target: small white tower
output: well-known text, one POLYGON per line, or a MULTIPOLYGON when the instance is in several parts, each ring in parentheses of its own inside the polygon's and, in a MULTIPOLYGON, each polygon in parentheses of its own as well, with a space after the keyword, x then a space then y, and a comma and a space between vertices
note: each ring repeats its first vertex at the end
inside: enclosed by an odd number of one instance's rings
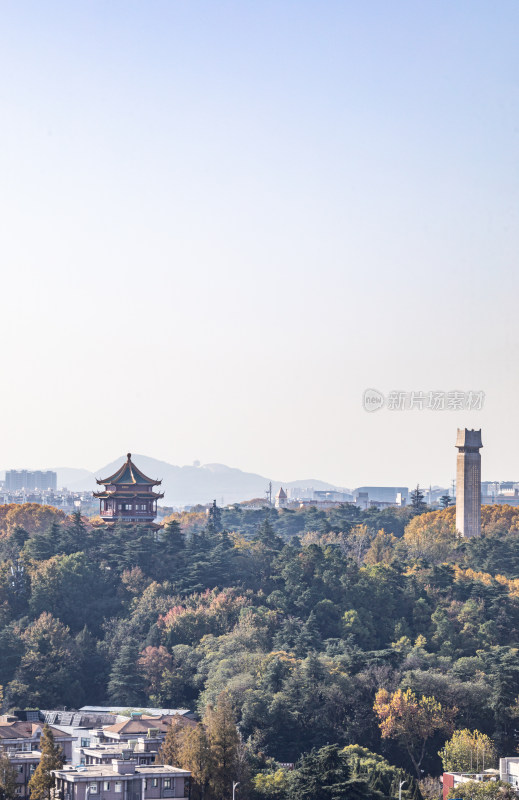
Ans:
POLYGON ((282 486, 280 488, 275 497, 275 502, 274 504, 276 508, 287 508, 287 495, 282 486))

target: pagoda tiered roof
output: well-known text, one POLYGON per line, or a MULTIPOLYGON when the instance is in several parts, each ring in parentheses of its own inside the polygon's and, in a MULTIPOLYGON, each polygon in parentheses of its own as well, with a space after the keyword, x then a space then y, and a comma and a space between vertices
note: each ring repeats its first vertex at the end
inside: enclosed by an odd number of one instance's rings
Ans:
POLYGON ((160 485, 163 481, 156 479, 149 478, 131 461, 131 453, 128 453, 126 462, 112 475, 106 478, 100 479, 96 479, 97 484, 105 486, 105 489, 93 494, 97 499, 107 499, 116 495, 121 499, 125 499, 142 498, 143 490, 146 492, 146 497, 157 499, 163 499, 164 493, 151 491, 151 487, 160 485))
POLYGON ((135 484, 153 486, 160 485, 162 481, 149 478, 131 461, 131 453, 128 453, 126 462, 112 475, 103 479, 96 479, 97 484, 112 485, 137 485, 135 484))

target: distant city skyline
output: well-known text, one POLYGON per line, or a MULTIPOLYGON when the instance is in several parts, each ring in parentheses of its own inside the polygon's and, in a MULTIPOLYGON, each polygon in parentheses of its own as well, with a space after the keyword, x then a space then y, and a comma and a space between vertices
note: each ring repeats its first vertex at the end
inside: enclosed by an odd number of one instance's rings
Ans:
POLYGON ((3 165, 0 198, 3 308, 0 323, 4 382, 0 402, 0 457, 3 468, 51 468, 66 464, 95 470, 130 450, 176 464, 218 462, 281 479, 318 476, 336 486, 448 484, 456 474, 454 431, 461 427, 484 429, 483 480, 515 477, 519 425, 514 425, 519 387, 514 358, 518 348, 517 306, 519 233, 519 105, 518 4, 509 0, 493 5, 474 0, 428 2, 317 3, 147 2, 20 2, 4 5, 0 41, 3 125, 0 134, 3 165), (383 392, 485 392, 481 410, 364 410, 363 395, 368 387, 383 392))

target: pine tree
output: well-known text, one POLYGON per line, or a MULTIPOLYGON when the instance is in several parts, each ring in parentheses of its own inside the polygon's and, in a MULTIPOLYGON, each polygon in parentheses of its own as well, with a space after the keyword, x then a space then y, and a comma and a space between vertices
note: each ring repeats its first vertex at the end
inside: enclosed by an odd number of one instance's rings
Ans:
POLYGON ((213 759, 213 767, 210 782, 216 797, 228 797, 232 791, 232 782, 236 775, 238 756, 238 748, 240 741, 235 718, 229 696, 225 691, 218 696, 216 707, 208 706, 203 720, 207 733, 213 759))
POLYGON ((62 552, 69 554, 86 550, 86 526, 81 516, 80 510, 76 509, 71 516, 71 525, 61 527, 60 544, 60 548, 62 552))
POLYGON ((440 502, 442 509, 444 509, 450 506, 452 502, 452 499, 449 494, 446 494, 442 496, 441 495, 440 502))
POLYGON ((129 707, 139 705, 143 698, 142 676, 140 674, 137 663, 138 653, 136 646, 131 642, 127 642, 121 646, 119 654, 114 661, 108 684, 108 694, 111 702, 117 705, 121 705, 129 707))
POLYGON ((424 499, 424 493, 420 489, 419 485, 417 484, 416 488, 411 494, 411 506, 413 515, 423 514, 427 510, 427 505, 424 499))
POLYGON ((17 784, 16 779, 17 776, 16 769, 12 766, 6 753, 2 753, 0 756, 0 800, 15 800, 17 784))
POLYGON ((267 508, 263 522, 259 526, 253 539, 254 542, 262 543, 261 544, 270 550, 277 551, 281 550, 284 544, 283 540, 275 531, 272 525, 268 510, 267 508))
POLYGON ((221 515, 221 509, 217 507, 216 500, 214 500, 212 505, 209 509, 207 527, 207 531, 211 534, 217 533, 222 530, 221 515))
POLYGON ((29 787, 31 800, 49 800, 51 791, 54 785, 54 777, 51 770, 57 770, 62 768, 64 763, 63 753, 60 747, 55 743, 53 734, 51 728, 45 723, 40 741, 41 759, 29 783, 29 787))

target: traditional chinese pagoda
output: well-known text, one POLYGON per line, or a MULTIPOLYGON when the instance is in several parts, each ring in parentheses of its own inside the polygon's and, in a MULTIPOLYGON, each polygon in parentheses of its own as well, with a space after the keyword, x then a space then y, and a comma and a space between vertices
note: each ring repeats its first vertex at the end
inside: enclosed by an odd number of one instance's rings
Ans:
POLYGON ((151 479, 138 469, 131 459, 131 453, 128 453, 126 462, 114 474, 107 478, 96 480, 97 484, 104 485, 104 490, 93 494, 100 500, 100 516, 107 522, 152 523, 157 513, 157 501, 165 496, 164 494, 154 491, 153 487, 160 485, 163 481, 151 479))

